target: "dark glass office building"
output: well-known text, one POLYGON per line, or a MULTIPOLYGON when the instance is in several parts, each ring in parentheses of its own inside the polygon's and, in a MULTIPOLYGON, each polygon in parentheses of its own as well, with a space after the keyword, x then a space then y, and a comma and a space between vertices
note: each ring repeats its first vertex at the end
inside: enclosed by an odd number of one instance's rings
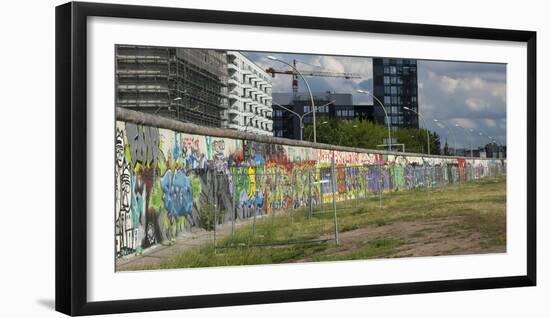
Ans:
MULTIPOLYGON (((299 114, 303 117, 303 125, 307 126, 312 124, 311 101, 309 94, 305 93, 300 93, 296 95, 293 93, 272 93, 273 101, 272 105, 273 113, 273 128, 274 136, 300 140, 300 121, 299 117, 281 107, 276 105, 279 104, 299 114), (308 115, 303 116, 306 112, 308 115)), ((370 105, 353 105, 353 94, 343 93, 323 92, 325 93, 314 93, 313 97, 317 109, 316 114, 316 120, 318 124, 324 120, 329 119, 352 120, 356 118, 363 120, 373 121, 373 107, 370 105)), ((307 139, 305 135, 303 140, 307 139)))
MULTIPOLYGON (((417 65, 416 60, 412 59, 384 58, 373 58, 373 83, 374 95, 385 105, 392 129, 396 130, 399 128, 419 128, 418 115, 403 108, 406 107, 418 112, 417 65)), ((375 100, 373 101, 374 111, 374 117, 375 121, 381 124, 385 124, 385 115, 383 110, 379 103, 375 100)))

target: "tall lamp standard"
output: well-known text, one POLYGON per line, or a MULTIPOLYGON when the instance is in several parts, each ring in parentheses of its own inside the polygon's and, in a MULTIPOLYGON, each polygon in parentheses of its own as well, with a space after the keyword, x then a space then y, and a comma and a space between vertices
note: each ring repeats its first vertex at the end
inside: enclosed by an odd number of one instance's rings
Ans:
POLYGON ((433 121, 437 123, 447 129, 449 133, 452 137, 454 142, 454 154, 456 157, 456 135, 455 137, 453 130, 449 127, 451 126, 444 125, 441 121, 437 119, 433 119, 433 121))
POLYGON ((306 85, 307 88, 310 96, 312 109, 313 117, 313 135, 314 141, 312 142, 316 143, 316 116, 314 100, 312 92, 310 87, 307 81, 301 72, 295 67, 289 63, 285 61, 279 59, 273 56, 267 56, 268 59, 282 63, 292 68, 302 79, 306 85))
POLYGON ((470 141, 470 157, 473 157, 473 153, 472 138, 470 130, 467 129, 459 124, 455 124, 455 126, 461 128, 465 130, 470 138, 469 137, 470 141))
POLYGON ((482 132, 479 132, 480 137, 481 136, 484 136, 488 138, 490 142, 490 143, 494 143, 495 141, 493 140, 495 139, 490 136, 482 132))
MULTIPOLYGON (((315 111, 313 110, 305 113, 301 115, 298 113, 284 106, 272 101, 272 104, 276 104, 275 105, 288 111, 299 118, 300 124, 300 140, 303 140, 303 131, 304 127, 303 122, 304 117, 315 111)), ((336 101, 330 101, 330 102, 321 106, 317 107, 317 109, 321 109, 328 106, 334 102, 336 101)))
MULTIPOLYGON (((341 134, 339 139, 338 146, 341 146, 341 142, 344 135, 345 134, 341 134)), ((359 126, 357 125, 353 125, 352 128, 356 128, 359 126)))
POLYGON ((390 120, 387 113, 386 109, 384 105, 377 97, 370 93, 370 92, 358 89, 357 88, 357 92, 360 93, 368 95, 375 99, 380 105, 382 108, 385 114, 386 119, 386 123, 388 130, 388 139, 389 151, 391 151, 392 147, 391 131, 390 126, 390 120))
POLYGON ((479 133, 480 136, 484 136, 488 138, 490 141, 489 145, 490 144, 492 144, 492 143, 496 145, 495 139, 492 137, 482 132, 479 132, 479 133))
POLYGON ((404 106, 403 109, 410 111, 416 114, 417 114, 424 124, 424 125, 426 128, 427 139, 427 143, 428 155, 430 155, 430 140, 429 131, 425 121, 424 122, 424 117, 418 112, 408 107, 404 106))
MULTIPOLYGON (((329 123, 327 122, 329 121, 324 121, 320 123, 319 126, 319 127, 324 125, 329 123)), ((310 133, 308 136, 308 140, 310 135, 311 137, 311 135, 310 133)))
MULTIPOLYGON (((177 120, 180 120, 180 107, 179 103, 176 103, 176 112, 177 120)), ((173 101, 178 102, 176 101, 181 101, 182 99, 181 97, 177 97, 172 100, 173 101)))

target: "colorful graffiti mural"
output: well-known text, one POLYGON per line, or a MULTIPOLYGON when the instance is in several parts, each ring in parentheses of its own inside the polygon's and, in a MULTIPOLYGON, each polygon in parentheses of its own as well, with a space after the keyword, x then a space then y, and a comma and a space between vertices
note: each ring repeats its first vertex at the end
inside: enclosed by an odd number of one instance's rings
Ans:
POLYGON ((505 160, 393 155, 378 153, 337 151, 331 150, 190 134, 152 127, 117 121, 115 139, 115 240, 117 257, 138 253, 153 245, 173 240, 186 231, 201 227, 209 230, 208 222, 222 223, 277 211, 332 202, 333 194, 332 179, 336 180, 336 200, 363 198, 381 191, 400 191, 423 187, 436 187, 505 173, 506 164, 505 160), (218 217, 214 219, 207 214, 214 210, 218 217), (332 161, 336 176, 332 176, 332 161))

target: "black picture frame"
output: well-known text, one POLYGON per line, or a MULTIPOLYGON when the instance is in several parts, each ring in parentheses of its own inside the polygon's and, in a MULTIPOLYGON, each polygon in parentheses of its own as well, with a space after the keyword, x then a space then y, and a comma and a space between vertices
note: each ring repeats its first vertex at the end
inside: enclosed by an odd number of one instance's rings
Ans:
POLYGON ((69 315, 84 315, 210 307, 377 296, 530 286, 536 286, 536 32, 511 30, 341 19, 174 8, 71 2, 56 7, 56 220, 56 310, 69 315), (451 280, 373 285, 220 294, 92 302, 87 302, 87 223, 86 218, 87 196, 87 75, 86 66, 87 18, 91 16, 159 20, 198 22, 255 26, 366 32, 384 34, 509 41, 527 43, 527 160, 526 164, 527 192, 527 274, 522 276, 451 280))

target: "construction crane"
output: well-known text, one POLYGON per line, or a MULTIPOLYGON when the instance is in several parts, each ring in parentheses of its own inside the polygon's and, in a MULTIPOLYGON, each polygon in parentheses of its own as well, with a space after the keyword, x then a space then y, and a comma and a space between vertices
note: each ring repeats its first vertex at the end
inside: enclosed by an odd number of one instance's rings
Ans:
MULTIPOLYGON (((358 74, 334 72, 320 71, 304 71, 300 70, 300 73, 304 76, 330 77, 350 79, 358 79, 362 77, 358 74)), ((275 77, 275 74, 290 75, 292 76, 292 89, 295 95, 298 90, 298 78, 299 74, 294 69, 288 70, 278 70, 271 67, 265 70, 266 72, 271 74, 272 77, 275 77)), ((296 69, 297 60, 293 58, 293 65, 296 69)), ((300 63, 310 65, 301 61, 300 63)), ((311 65, 317 67, 319 66, 313 65, 311 65)))

